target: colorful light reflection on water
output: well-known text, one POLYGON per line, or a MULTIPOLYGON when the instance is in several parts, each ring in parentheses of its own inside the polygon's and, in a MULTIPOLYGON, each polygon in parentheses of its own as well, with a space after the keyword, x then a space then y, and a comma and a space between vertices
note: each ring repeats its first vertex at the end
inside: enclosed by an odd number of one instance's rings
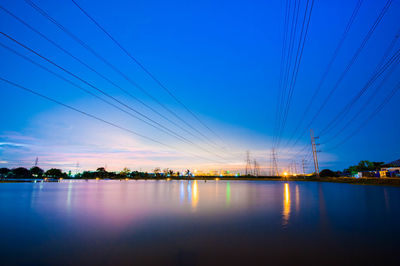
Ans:
POLYGON ((286 183, 284 185, 284 194, 283 209, 282 214, 283 212, 283 220, 282 225, 285 226, 289 223, 290 213, 290 207, 291 209, 290 202, 290 196, 289 185, 290 184, 286 183))
POLYGON ((383 262, 387 259, 398 258, 400 231, 397 226, 400 222, 400 197, 399 188, 311 182, 264 182, 211 180, 149 181, 64 181, 60 183, 38 183, 0 184, 0 264, 55 265, 78 265, 91 264, 114 265, 219 265, 223 264, 242 265, 293 263, 308 262, 307 258, 318 264, 346 264, 362 259, 361 263, 383 262))

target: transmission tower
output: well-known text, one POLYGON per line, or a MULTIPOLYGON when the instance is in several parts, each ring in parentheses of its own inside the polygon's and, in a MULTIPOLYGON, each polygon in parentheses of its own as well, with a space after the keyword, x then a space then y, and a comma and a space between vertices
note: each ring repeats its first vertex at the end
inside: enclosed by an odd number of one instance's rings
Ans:
POLYGON ((269 159, 270 159, 269 162, 270 166, 269 164, 269 175, 271 176, 275 175, 272 173, 274 172, 273 167, 273 162, 272 164, 273 158, 272 157, 272 153, 271 151, 271 155, 269 159))
POLYGON ((75 175, 79 174, 78 173, 79 167, 80 167, 79 162, 77 162, 76 167, 76 172, 75 170, 76 174, 75 175))
POLYGON ((252 166, 250 156, 250 152, 248 151, 246 151, 246 160, 245 175, 251 175, 252 173, 252 166))
POLYGON ((278 166, 277 161, 277 155, 274 147, 272 150, 272 176, 279 176, 278 166))
POLYGON ((318 178, 319 176, 319 170, 317 154, 318 150, 317 152, 316 146, 319 145, 315 143, 315 139, 318 139, 318 137, 314 137, 314 133, 312 129, 310 131, 311 141, 313 156, 315 171, 318 178))
POLYGON ((260 170, 259 165, 256 159, 254 159, 253 162, 254 174, 255 176, 259 176, 260 174, 260 170))

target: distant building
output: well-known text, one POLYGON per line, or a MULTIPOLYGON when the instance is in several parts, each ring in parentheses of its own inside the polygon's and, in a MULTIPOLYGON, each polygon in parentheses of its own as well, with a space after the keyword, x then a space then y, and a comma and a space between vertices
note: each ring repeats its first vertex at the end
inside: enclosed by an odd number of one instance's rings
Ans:
POLYGON ((387 177, 400 177, 400 159, 399 159, 392 162, 385 164, 381 169, 382 172, 385 171, 387 177))

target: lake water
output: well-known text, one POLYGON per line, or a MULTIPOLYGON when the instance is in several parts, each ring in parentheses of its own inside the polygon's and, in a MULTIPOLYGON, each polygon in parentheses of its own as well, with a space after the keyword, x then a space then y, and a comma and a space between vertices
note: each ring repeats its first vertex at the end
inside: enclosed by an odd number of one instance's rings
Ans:
POLYGON ((310 182, 245 181, 67 181, 59 183, 0 183, 0 265, 240 265, 306 264, 310 265, 371 264, 400 264, 400 188, 392 187, 310 182))

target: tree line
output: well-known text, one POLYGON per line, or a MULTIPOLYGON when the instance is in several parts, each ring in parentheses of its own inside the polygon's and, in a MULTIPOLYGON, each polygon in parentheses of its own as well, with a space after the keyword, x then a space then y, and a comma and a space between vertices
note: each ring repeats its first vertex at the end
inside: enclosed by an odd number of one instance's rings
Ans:
MULTIPOLYGON (((46 171, 37 166, 35 166, 29 169, 23 167, 19 167, 11 169, 5 168, 0 168, 0 178, 19 179, 44 178, 65 178, 88 179, 114 179, 137 178, 143 179, 148 178, 162 178, 186 176, 192 176, 192 172, 188 169, 182 173, 173 171, 172 169, 166 168, 162 170, 159 168, 155 168, 152 173, 137 171, 131 171, 130 169, 126 168, 118 172, 107 171, 104 167, 100 167, 95 171, 85 171, 72 175, 70 171, 67 173, 57 168, 52 168, 46 171)), ((371 171, 377 171, 385 166, 384 162, 371 162, 366 160, 362 160, 356 165, 350 166, 342 171, 333 171, 329 169, 325 169, 320 172, 320 177, 331 177, 350 176, 358 172, 371 171)))
POLYGON ((379 171, 381 168, 385 166, 384 162, 373 162, 366 160, 362 160, 356 165, 350 166, 347 168, 343 170, 343 172, 339 171, 335 171, 335 172, 329 169, 325 169, 320 172, 320 176, 323 177, 332 177, 349 176, 353 175, 359 172, 375 171, 379 171))
POLYGON ((36 166, 33 167, 29 169, 23 167, 19 167, 11 169, 5 168, 0 168, 0 177, 5 178, 27 179, 32 178, 67 178, 68 174, 64 172, 60 169, 54 168, 52 168, 46 171, 36 166))
POLYGON ((104 167, 100 167, 95 171, 85 171, 72 175, 70 170, 68 173, 64 172, 60 169, 56 168, 52 168, 46 171, 45 171, 39 167, 35 166, 29 169, 23 167, 19 167, 11 169, 7 168, 0 168, 0 178, 11 179, 23 179, 46 178, 64 178, 87 179, 114 179, 137 178, 165 178, 175 176, 191 176, 191 173, 189 169, 184 172, 185 173, 176 172, 168 168, 162 170, 159 168, 155 168, 153 173, 144 172, 140 171, 132 171, 126 167, 122 171, 118 172, 107 171, 104 167))

